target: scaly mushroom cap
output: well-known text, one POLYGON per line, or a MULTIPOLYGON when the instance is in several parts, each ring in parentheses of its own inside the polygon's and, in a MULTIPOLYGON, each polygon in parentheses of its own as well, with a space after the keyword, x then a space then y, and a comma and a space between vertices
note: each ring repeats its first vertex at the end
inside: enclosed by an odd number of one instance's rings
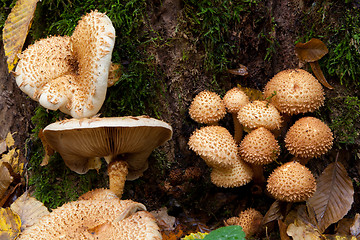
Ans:
POLYGON ((263 218, 262 214, 258 211, 252 208, 248 208, 250 209, 245 210, 240 213, 238 217, 232 217, 224 221, 225 226, 234 225, 240 225, 243 229, 246 235, 246 237, 249 237, 253 235, 258 232, 261 225, 261 222, 263 218))
POLYGON ((225 116, 226 112, 225 106, 219 95, 213 92, 205 90, 196 95, 191 104, 189 109, 189 113, 192 119, 199 123, 210 124, 214 124, 216 123, 225 116))
POLYGON ((108 76, 111 63, 111 56, 115 41, 115 30, 109 18, 105 14, 93 11, 86 15, 80 20, 71 37, 52 37, 41 40, 32 45, 22 53, 15 73, 18 86, 33 99, 38 101, 43 106, 48 109, 55 110, 59 110, 76 118, 89 117, 95 115, 99 110, 104 102, 106 93, 108 76))
POLYGON ((102 201, 111 199, 118 198, 110 189, 98 188, 85 193, 78 198, 78 200, 102 200, 102 201))
POLYGON ((210 167, 223 167, 227 168, 233 166, 238 159, 237 146, 232 136, 226 128, 219 126, 208 126, 194 131, 192 135, 190 136, 188 144, 190 149, 200 156, 210 167))
POLYGON ((80 240, 91 239, 117 239, 141 239, 146 240, 150 239, 157 240, 162 239, 156 221, 146 209, 144 205, 130 200, 120 200, 117 198, 111 198, 109 199, 96 199, 80 200, 68 203, 54 210, 48 215, 42 218, 38 222, 21 233, 19 240, 75 239, 80 240))
POLYGON ((268 130, 265 128, 261 127, 252 131, 244 137, 243 141, 240 143, 239 150, 241 159, 249 163, 259 165, 264 165, 272 162, 279 156, 280 152, 280 147, 274 135, 268 130))
POLYGON ((281 125, 282 121, 281 116, 279 112, 272 104, 265 101, 254 101, 249 103, 242 107, 238 113, 238 119, 242 125, 250 129, 254 129, 256 128, 263 127, 272 130, 279 129, 281 125))
POLYGON ((317 157, 324 154, 329 150, 330 150, 333 144, 333 135, 329 127, 319 119, 312 117, 303 117, 295 122, 293 126, 291 126, 287 133, 284 141, 286 147, 289 152, 297 157, 302 158, 310 158, 317 157))
POLYGON ((270 194, 276 199, 283 201, 292 202, 296 202, 305 201, 313 195, 316 189, 316 183, 315 179, 310 170, 306 167, 297 162, 288 162, 275 169, 268 179, 267 189, 270 194))
POLYGON ((241 90, 237 87, 234 87, 226 93, 223 99, 225 106, 229 113, 237 113, 241 108, 242 107, 250 102, 249 97, 241 90))
POLYGON ((288 69, 278 73, 265 85, 264 96, 266 98, 271 98, 271 103, 275 105, 281 113, 285 113, 290 115, 309 112, 312 112, 324 104, 324 92, 322 86, 315 77, 306 71, 301 69, 288 69))
POLYGON ((171 138, 172 134, 172 129, 170 125, 162 121, 144 116, 134 117, 126 117, 95 118, 85 119, 73 119, 56 122, 49 125, 43 130, 44 135, 47 141, 54 150, 60 153, 66 165, 72 170, 81 174, 85 173, 90 169, 91 160, 96 157, 104 157, 109 164, 114 157, 121 156, 121 160, 127 161, 129 174, 127 176, 127 180, 133 180, 141 176, 148 167, 147 159, 153 150, 171 138))
POLYGON ((252 180, 253 174, 253 172, 251 168, 243 161, 239 159, 238 159, 233 166, 229 168, 225 168, 217 167, 212 169, 211 176, 211 180, 216 186, 221 187, 229 188, 242 186, 248 183, 252 180))

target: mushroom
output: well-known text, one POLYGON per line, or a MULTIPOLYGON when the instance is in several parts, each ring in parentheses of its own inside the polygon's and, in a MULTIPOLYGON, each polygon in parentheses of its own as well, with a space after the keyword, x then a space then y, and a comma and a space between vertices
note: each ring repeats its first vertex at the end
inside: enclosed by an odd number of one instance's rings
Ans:
POLYGON ((65 163, 71 170, 81 174, 86 173, 91 167, 92 162, 100 157, 104 157, 108 164, 108 169, 110 188, 117 196, 121 197, 126 178, 129 180, 134 180, 142 176, 143 172, 148 168, 148 164, 147 159, 153 150, 171 138, 172 134, 172 129, 170 125, 162 121, 144 116, 136 117, 129 117, 92 118, 90 119, 75 119, 65 120, 53 123, 44 128, 43 133, 47 141, 54 150, 60 153, 65 163))
POLYGON ((233 225, 237 225, 241 226, 246 235, 246 238, 248 238, 259 232, 261 225, 262 220, 263 218, 262 214, 258 211, 252 208, 248 208, 240 213, 237 217, 232 217, 224 221, 224 225, 227 226, 233 225))
POLYGON ((239 121, 237 117, 239 110, 250 101, 248 96, 241 90, 237 87, 228 90, 223 99, 223 101, 228 112, 231 113, 233 119, 234 127, 234 138, 237 144, 240 142, 243 134, 243 128, 239 121))
POLYGON ((286 163, 275 169, 268 179, 267 190, 275 199, 288 202, 298 202, 305 201, 313 195, 316 189, 316 182, 314 177, 309 169, 301 164, 295 161, 290 162, 286 163))
POLYGON ((130 239, 157 240, 162 239, 159 228, 153 216, 148 212, 143 204, 135 202, 131 200, 121 200, 117 197, 107 198, 110 193, 105 190, 100 189, 93 193, 87 194, 92 196, 86 199, 82 198, 76 201, 68 203, 54 210, 49 214, 40 219, 37 223, 23 231, 20 236, 19 240, 72 239, 80 240, 85 239, 130 239))
POLYGON ((51 110, 59 110, 76 118, 90 117, 95 115, 101 107, 105 99, 108 80, 108 76, 111 64, 111 56, 115 41, 115 30, 109 18, 104 14, 96 11, 92 11, 81 18, 71 37, 65 36, 63 37, 55 36, 40 40, 27 48, 21 55, 15 73, 16 82, 20 89, 28 95, 34 100, 38 101, 44 107, 51 110))
POLYGON ((295 46, 295 51, 299 59, 303 61, 308 62, 310 65, 312 70, 319 81, 326 87, 330 89, 334 88, 327 82, 325 78, 318 62, 322 57, 328 53, 328 50, 326 46, 322 41, 318 39, 312 38, 312 39, 305 43, 298 42, 295 46))
POLYGON ((285 146, 289 152, 299 158, 306 159, 310 159, 325 154, 329 150, 330 150, 333 144, 333 135, 329 127, 319 119, 312 117, 303 117, 295 122, 290 128, 286 134, 285 139, 285 146))
POLYGON ((219 95, 215 93, 210 91, 204 90, 195 96, 190 106, 189 111, 191 118, 197 122, 202 123, 209 125, 217 125, 219 120, 220 120, 225 116, 226 112, 225 106, 219 95))
POLYGON ((274 105, 266 101, 260 101, 256 100, 256 101, 251 102, 242 107, 238 113, 238 119, 243 126, 249 130, 252 130, 256 128, 262 127, 266 128, 270 130, 279 130, 282 122, 281 116, 279 112, 274 105))
POLYGON ((207 126, 195 131, 191 136, 188 143, 189 147, 205 161, 208 166, 212 167, 211 179, 214 184, 220 187, 236 187, 244 185, 251 181, 253 173, 249 166, 239 158, 237 146, 233 138, 226 128, 219 126, 207 126))
POLYGON ((270 131, 263 127, 261 127, 252 131, 246 135, 240 144, 239 148, 239 152, 241 159, 250 164, 253 170, 254 174, 253 180, 255 184, 262 186, 265 182, 265 178, 263 172, 263 166, 272 162, 277 159, 280 153, 280 147, 274 135, 270 131))
POLYGON ((264 91, 264 97, 270 99, 270 101, 281 113, 290 115, 309 112, 312 112, 324 104, 324 92, 321 85, 311 74, 304 70, 300 69, 287 69, 276 74, 266 85, 264 91))

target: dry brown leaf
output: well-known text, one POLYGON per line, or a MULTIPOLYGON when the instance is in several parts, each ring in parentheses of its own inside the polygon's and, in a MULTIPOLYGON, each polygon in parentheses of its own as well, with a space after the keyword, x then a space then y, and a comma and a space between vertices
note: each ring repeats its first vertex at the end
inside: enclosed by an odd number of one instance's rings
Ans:
POLYGON ((357 213, 354 218, 354 220, 351 226, 350 227, 350 234, 353 236, 359 236, 360 238, 360 214, 358 213, 357 213))
POLYGON ((11 240, 16 239, 20 232, 21 221, 19 216, 15 213, 9 208, 0 208, 0 239, 5 240, 11 240))
POLYGON ((10 185, 13 181, 14 180, 8 168, 5 164, 0 163, 0 198, 1 200, 10 185))
POLYGON ((278 219, 278 223, 280 234, 280 236, 281 240, 291 240, 289 236, 287 234, 287 228, 288 226, 282 221, 278 219))
POLYGON ((48 163, 51 155, 53 155, 55 151, 53 150, 46 140, 45 136, 43 134, 43 130, 41 129, 38 134, 38 136, 40 139, 42 143, 43 147, 45 151, 44 157, 40 165, 41 166, 46 166, 48 163))
POLYGON ((18 0, 15 5, 12 9, 5 22, 3 30, 3 39, 5 54, 7 57, 7 61, 9 72, 13 69, 18 60, 18 55, 21 51, 29 30, 30 28, 36 6, 38 0, 18 0))
POLYGON ((300 43, 300 42, 295 45, 295 51, 299 59, 308 62, 314 62, 319 60, 325 55, 329 52, 326 46, 320 39, 312 38, 311 40, 305 43, 300 43))
POLYGON ((262 225, 264 225, 275 220, 282 219, 283 217, 281 212, 281 208, 282 202, 281 202, 278 200, 277 200, 270 206, 269 210, 266 213, 262 221, 262 225))
POLYGON ((158 224, 162 230, 169 231, 173 231, 175 228, 175 224, 176 218, 168 215, 168 212, 166 207, 163 207, 158 210, 149 212, 155 217, 155 218, 158 224))
POLYGON ((5 152, 7 148, 6 145, 6 141, 5 140, 1 140, 0 143, 0 154, 4 153, 5 152))
POLYGON ((228 72, 235 75, 246 76, 248 75, 248 70, 246 66, 241 64, 240 63, 239 68, 235 69, 228 69, 228 72))
POLYGON ((27 191, 18 198, 12 203, 10 207, 12 211, 18 214, 20 218, 22 223, 21 228, 22 232, 25 228, 32 226, 34 224, 41 218, 49 213, 48 209, 43 205, 43 203, 37 200, 29 195, 27 191))
POLYGON ((336 225, 335 233, 339 235, 350 235, 350 228, 353 223, 354 223, 354 219, 346 218, 342 218, 344 219, 339 220, 336 225))
POLYGON ((326 228, 332 224, 337 222, 345 216, 350 209, 353 202, 354 191, 351 180, 348 176, 346 170, 340 162, 336 162, 328 165, 327 167, 320 176, 317 182, 317 189, 314 195, 307 202, 314 210, 318 224, 319 231, 322 233, 324 232, 326 228))
POLYGON ((293 240, 321 240, 321 234, 317 232, 317 230, 308 225, 301 221, 302 220, 297 219, 294 223, 291 223, 288 227, 287 231, 287 235, 292 237, 293 240))
POLYGON ((119 82, 122 73, 121 70, 121 64, 116 63, 112 63, 110 67, 108 78, 107 88, 113 86, 118 80, 119 82))

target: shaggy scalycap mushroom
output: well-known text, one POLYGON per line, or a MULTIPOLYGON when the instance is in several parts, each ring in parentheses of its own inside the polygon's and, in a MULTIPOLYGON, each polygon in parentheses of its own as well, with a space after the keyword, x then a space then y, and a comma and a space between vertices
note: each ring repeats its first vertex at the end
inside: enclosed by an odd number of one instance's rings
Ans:
POLYGON ((250 209, 245 210, 240 213, 238 217, 232 217, 224 221, 224 225, 226 226, 233 225, 240 225, 245 233, 247 238, 250 237, 259 231, 263 217, 261 213, 253 208, 248 208, 250 209))
POLYGON ((266 128, 270 130, 275 130, 280 128, 282 121, 281 116, 278 110, 270 103, 266 101, 254 101, 243 106, 238 113, 238 118, 241 124, 245 126, 246 128, 251 129, 262 127, 266 128))
POLYGON ((94 118, 86 119, 73 119, 56 122, 47 126, 43 131, 46 140, 51 147, 61 155, 66 165, 72 170, 78 173, 83 174, 89 170, 93 161, 97 161, 100 157, 104 157, 108 164, 108 171, 110 182, 110 189, 114 191, 120 197, 124 186, 125 179, 132 180, 139 178, 148 167, 148 158, 153 150, 164 143, 172 137, 172 129, 170 125, 162 121, 144 116, 134 117, 127 117, 94 118))
POLYGON ((21 55, 15 73, 17 86, 34 100, 38 101, 43 107, 53 110, 59 110, 76 118, 89 117, 95 115, 101 107, 105 99, 109 71, 111 63, 111 56, 115 41, 115 30, 109 18, 105 14, 93 11, 86 15, 80 20, 71 37, 51 37, 43 39, 28 47, 21 55))
POLYGON ((205 90, 196 95, 191 104, 189 109, 189 113, 192 119, 197 122, 206 124, 211 125, 216 125, 218 121, 222 119, 225 116, 226 112, 225 106, 222 100, 219 95, 213 92, 205 90))
POLYGON ((237 143, 241 141, 243 130, 243 128, 239 121, 237 117, 239 111, 242 107, 250 102, 249 97, 241 90, 237 87, 236 87, 226 92, 226 93, 223 99, 223 101, 228 112, 232 115, 234 126, 234 138, 237 143))
POLYGON ((116 197, 107 199, 102 196, 96 196, 102 194, 100 190, 92 198, 84 199, 68 203, 54 210, 48 215, 40 219, 39 222, 28 228, 20 234, 20 240, 37 240, 60 239, 72 239, 81 240, 100 239, 117 240, 121 239, 126 240, 130 239, 157 240, 162 239, 159 229, 153 216, 148 212, 143 204, 127 200, 120 200, 116 197))
POLYGON ((276 199, 283 201, 292 202, 296 202, 305 201, 313 195, 316 189, 316 181, 310 170, 306 167, 297 162, 293 161, 284 164, 277 168, 273 172, 268 179, 267 189, 270 194, 276 199))
POLYGON ((207 126, 197 130, 193 133, 189 139, 188 144, 191 150, 192 150, 202 158, 210 167, 214 167, 216 168, 220 167, 229 168, 235 164, 236 159, 238 159, 237 152, 237 146, 232 136, 226 128, 219 126, 207 126))
POLYGON ((263 165, 268 164, 275 160, 279 156, 280 152, 280 147, 274 135, 268 130, 265 128, 261 127, 252 131, 246 135, 240 144, 239 148, 239 152, 242 159, 247 162, 252 164, 259 165, 263 165))
POLYGON ((288 69, 278 73, 265 85, 264 96, 266 98, 271 98, 271 103, 275 105, 281 113, 285 113, 290 115, 309 112, 312 112, 324 104, 324 92, 322 86, 315 77, 306 71, 301 69, 288 69))
POLYGON ((302 158, 311 158, 320 156, 324 154, 329 150, 330 150, 333 144, 333 135, 329 127, 319 119, 312 117, 303 117, 295 122, 293 126, 291 126, 286 135, 285 140, 285 146, 289 152, 297 157, 302 158))

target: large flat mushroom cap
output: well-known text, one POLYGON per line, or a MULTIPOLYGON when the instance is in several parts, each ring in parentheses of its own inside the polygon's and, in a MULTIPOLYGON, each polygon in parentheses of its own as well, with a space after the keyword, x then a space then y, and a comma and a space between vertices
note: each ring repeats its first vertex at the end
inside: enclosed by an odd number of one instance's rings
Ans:
POLYGON ((90 168, 91 160, 97 157, 105 157, 109 162, 112 157, 119 156, 128 163, 129 173, 127 177, 128 180, 133 180, 141 176, 148 166, 147 159, 153 150, 167 141, 172 137, 172 129, 170 125, 160 120, 144 116, 136 117, 125 117, 96 118, 86 119, 73 119, 56 122, 47 126, 43 131, 46 140, 55 151, 59 152, 67 166, 72 170, 81 174, 86 173, 90 168))
POLYGON ((121 200, 117 198, 110 199, 96 199, 80 200, 68 203, 54 210, 48 215, 39 220, 39 222, 28 228, 21 234, 19 240, 77 239, 75 240, 96 239, 112 240, 121 239, 132 239, 157 240, 162 238, 155 220, 150 213, 146 212, 145 205, 129 200, 121 200))

